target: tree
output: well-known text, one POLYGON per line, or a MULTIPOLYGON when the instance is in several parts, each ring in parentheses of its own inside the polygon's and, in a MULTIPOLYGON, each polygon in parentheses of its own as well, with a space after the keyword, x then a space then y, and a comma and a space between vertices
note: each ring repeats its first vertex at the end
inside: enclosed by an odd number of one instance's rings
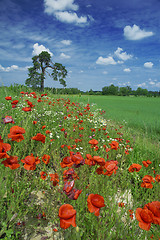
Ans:
POLYGON ((33 65, 34 66, 28 69, 29 72, 28 75, 29 78, 26 79, 25 83, 28 87, 29 86, 36 88, 39 86, 42 92, 43 90, 44 92, 44 82, 46 73, 48 73, 49 76, 53 78, 53 80, 58 81, 65 87, 66 85, 66 83, 64 79, 67 75, 67 71, 63 65, 59 63, 53 63, 51 60, 51 56, 47 51, 43 51, 38 55, 37 55, 32 58, 33 65), (49 68, 52 69, 52 73, 51 74, 45 69, 49 68))

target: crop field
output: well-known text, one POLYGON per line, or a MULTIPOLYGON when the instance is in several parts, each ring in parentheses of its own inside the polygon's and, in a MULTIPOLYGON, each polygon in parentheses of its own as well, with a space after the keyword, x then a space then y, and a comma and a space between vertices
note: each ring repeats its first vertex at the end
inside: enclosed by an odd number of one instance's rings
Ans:
POLYGON ((133 129, 135 131, 140 132, 146 136, 148 136, 152 139, 155 139, 155 141, 160 141, 160 98, 149 97, 121 96, 86 96, 82 95, 82 96, 78 98, 73 96, 72 97, 71 99, 86 103, 90 102, 88 103, 96 104, 98 108, 103 108, 106 112, 104 116, 106 117, 104 118, 110 119, 114 121, 122 123, 126 123, 128 127, 133 129))
POLYGON ((160 112, 159 113, 160 98, 145 98, 90 96, 56 96, 46 92, 42 94, 31 90, 21 89, 0 88, 0 111, 1 115, 0 128, 0 211, 0 239, 31 240, 35 239, 98 240, 131 240, 138 239, 142 240, 153 239, 158 240, 160 236, 160 209, 159 194, 160 174, 159 170, 160 164, 159 135, 158 131, 160 112))

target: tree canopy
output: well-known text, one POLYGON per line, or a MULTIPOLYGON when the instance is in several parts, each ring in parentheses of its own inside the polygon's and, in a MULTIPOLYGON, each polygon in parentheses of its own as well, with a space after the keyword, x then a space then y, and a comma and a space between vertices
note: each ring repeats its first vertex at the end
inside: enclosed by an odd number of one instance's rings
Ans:
POLYGON ((62 64, 58 63, 53 63, 51 60, 51 56, 47 51, 43 51, 38 55, 34 56, 32 59, 33 67, 32 67, 28 69, 29 73, 28 72, 28 77, 25 82, 26 85, 32 87, 36 88, 39 86, 42 92, 43 90, 44 92, 44 82, 46 74, 46 73, 56 81, 58 81, 65 87, 66 85, 65 78, 67 75, 67 71, 65 67, 62 64), (52 72, 53 73, 50 73, 46 70, 51 68, 52 72))

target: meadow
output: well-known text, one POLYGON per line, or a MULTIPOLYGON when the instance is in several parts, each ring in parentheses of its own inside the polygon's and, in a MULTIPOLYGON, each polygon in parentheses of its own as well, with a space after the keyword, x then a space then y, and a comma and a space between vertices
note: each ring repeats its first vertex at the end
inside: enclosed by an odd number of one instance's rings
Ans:
POLYGON ((30 89, 21 89, 17 88, 12 89, 8 88, 0 88, 0 110, 1 114, 0 133, 0 194, 1 198, 0 205, 0 239, 71 239, 80 240, 109 239, 113 240, 128 239, 153 239, 158 240, 160 236, 160 213, 159 190, 160 176, 159 172, 160 156, 158 132, 159 116, 158 105, 160 100, 153 98, 139 98, 119 97, 87 96, 56 96, 46 92, 42 94, 34 92, 30 89))

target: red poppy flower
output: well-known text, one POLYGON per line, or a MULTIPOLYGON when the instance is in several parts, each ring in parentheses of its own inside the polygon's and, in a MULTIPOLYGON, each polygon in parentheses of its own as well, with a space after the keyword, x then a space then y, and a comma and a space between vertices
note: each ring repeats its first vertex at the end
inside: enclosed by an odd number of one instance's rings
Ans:
POLYGON ((64 184, 63 190, 66 194, 70 192, 74 186, 74 182, 75 184, 74 180, 70 181, 72 182, 66 181, 64 184))
POLYGON ((74 210, 72 205, 68 204, 65 204, 61 206, 59 210, 60 223, 60 227, 64 229, 66 229, 72 225, 74 227, 76 227, 76 210, 74 210))
POLYGON ((75 165, 75 167, 79 167, 77 166, 82 165, 84 164, 84 160, 81 154, 81 153, 78 152, 76 153, 70 151, 70 154, 72 161, 75 165))
POLYGON ((49 164, 50 156, 46 154, 44 154, 42 158, 42 160, 47 166, 48 162, 49 164))
POLYGON ((12 97, 10 96, 5 97, 6 100, 12 100, 12 97))
POLYGON ((33 124, 37 124, 37 121, 33 121, 33 124))
POLYGON ((93 156, 93 159, 98 165, 103 166, 105 165, 105 159, 100 157, 101 156, 93 156))
POLYGON ((146 188, 153 188, 153 186, 151 182, 155 182, 153 177, 149 175, 145 175, 142 179, 143 183, 142 181, 141 187, 146 188))
POLYGON ((8 158, 10 156, 7 154, 7 150, 8 152, 11 148, 11 145, 7 143, 3 143, 3 139, 0 138, 0 159, 4 158, 8 158))
POLYGON ((40 173, 41 179, 45 180, 48 175, 46 172, 42 171, 40 173))
POLYGON ((108 144, 112 147, 110 148, 116 150, 119 148, 119 143, 117 141, 113 141, 110 143, 108 144))
POLYGON ((134 163, 129 167, 128 171, 131 172, 135 172, 133 171, 139 172, 142 167, 141 165, 134 163))
POLYGON ((152 162, 149 160, 145 161, 142 161, 142 164, 146 167, 148 167, 152 162))
POLYGON ((91 146, 96 146, 98 143, 99 142, 95 139, 91 139, 89 142, 89 144, 93 145, 91 146))
POLYGON ((158 201, 152 201, 154 202, 149 203, 144 206, 144 208, 148 208, 153 214, 153 223, 156 224, 160 225, 160 202, 158 201))
POLYGON ((32 140, 41 141, 43 143, 45 143, 45 140, 46 136, 40 133, 37 133, 37 135, 31 138, 32 140))
POLYGON ((25 136, 21 135, 25 133, 25 129, 21 127, 17 126, 14 126, 10 129, 10 133, 8 134, 8 138, 11 138, 12 141, 20 142, 25 139, 24 138, 24 137, 25 136))
POLYGON ((5 167, 8 167, 13 170, 14 169, 16 169, 20 167, 20 164, 18 162, 18 157, 16 156, 10 156, 10 157, 3 161, 2 160, 2 165, 3 163, 5 167))
POLYGON ((68 167, 72 167, 72 166, 74 163, 72 160, 71 156, 66 156, 68 157, 63 158, 63 160, 60 164, 62 168, 68 167))
POLYGON ((69 169, 64 171, 63 173, 63 177, 64 179, 62 180, 66 181, 68 180, 72 180, 75 179, 73 180, 79 179, 79 178, 74 169, 73 168, 69 168, 69 169))
POLYGON ((27 104, 31 107, 29 108, 33 108, 35 105, 32 104, 32 102, 28 101, 27 100, 27 104))
POLYGON ((46 129, 46 125, 43 125, 42 127, 42 131, 45 127, 46 129))
POLYGON ((111 161, 107 161, 104 166, 103 168, 105 168, 103 169, 107 171, 105 173, 103 170, 102 174, 109 176, 111 176, 113 173, 116 174, 116 170, 119 168, 117 167, 118 161, 111 160, 109 160, 111 161))
POLYGON ((148 231, 150 229, 151 225, 151 224, 153 221, 153 213, 149 210, 147 208, 143 209, 141 208, 137 208, 136 211, 136 218, 139 222, 139 227, 143 229, 144 230, 148 231))
POLYGON ((20 100, 15 100, 10 103, 13 105, 17 105, 19 101, 20 100))
POLYGON ((155 178, 156 181, 159 182, 160 182, 160 175, 158 173, 155 178))
POLYGON ((52 131, 46 130, 46 134, 50 134, 51 132, 52 131))
POLYGON ((87 157, 85 160, 85 164, 90 166, 94 166, 96 163, 92 156, 90 154, 86 154, 86 158, 87 157))
POLYGON ((60 185, 58 184, 59 180, 59 177, 57 173, 53 173, 55 174, 49 174, 49 175, 51 178, 50 182, 51 180, 53 182, 53 186, 60 185))
POLYGON ((99 216, 100 208, 105 207, 104 200, 104 199, 101 195, 95 194, 90 194, 88 197, 87 201, 88 209, 92 214, 94 211, 95 216, 99 216))
POLYGON ((3 121, 5 124, 10 123, 14 123, 14 121, 12 117, 13 116, 6 116, 3 120, 3 121))
POLYGON ((25 107, 21 109, 23 110, 22 111, 28 112, 32 110, 31 109, 30 107, 25 107))
POLYGON ((40 161, 37 156, 36 159, 33 155, 32 153, 31 155, 30 155, 26 157, 24 158, 26 159, 22 159, 21 162, 24 163, 24 168, 27 170, 35 170, 36 169, 36 165, 40 163, 40 161))
POLYGON ((119 201, 118 206, 122 208, 126 206, 125 205, 123 202, 120 202, 119 201))

